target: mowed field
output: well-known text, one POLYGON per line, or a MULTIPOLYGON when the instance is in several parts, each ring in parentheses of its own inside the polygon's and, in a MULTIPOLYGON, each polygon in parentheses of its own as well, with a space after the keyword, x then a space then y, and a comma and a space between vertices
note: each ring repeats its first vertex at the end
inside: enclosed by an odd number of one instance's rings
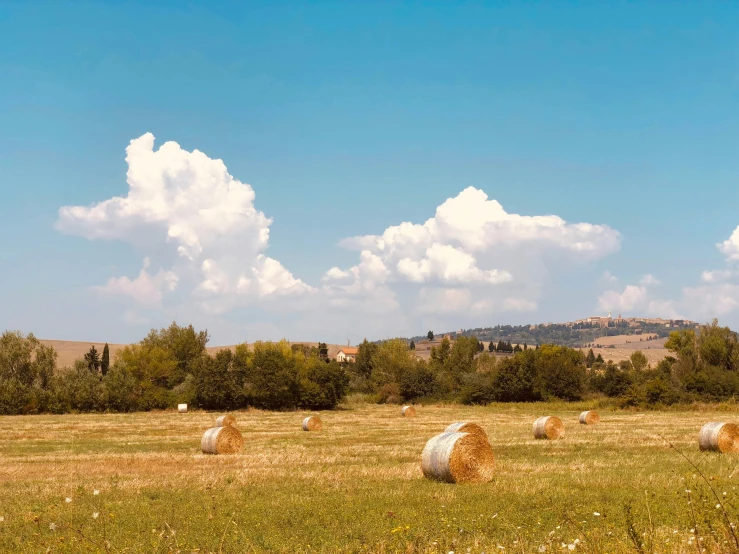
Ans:
POLYGON ((299 425, 306 412, 235 412, 246 443, 243 454, 212 456, 199 453, 200 438, 218 414, 201 412, 0 417, 0 550, 4 552, 400 552, 404 553, 581 552, 733 552, 729 527, 715 497, 688 462, 666 444, 666 438, 700 467, 722 501, 732 522, 738 522, 739 456, 698 452, 697 435, 702 423, 713 420, 736 420, 737 412, 602 412, 600 425, 577 425, 577 416, 586 404, 493 405, 488 407, 418 406, 417 418, 401 418, 399 407, 349 402, 340 410, 320 414, 325 426, 321 432, 302 432, 299 425), (483 485, 452 485, 425 480, 420 469, 420 454, 427 440, 458 419, 478 422, 487 430, 496 456, 496 477, 483 485), (566 438, 556 441, 534 441, 531 422, 541 414, 559 415, 566 424, 566 438))
MULTIPOLYGON (((604 360, 611 360, 616 363, 628 359, 634 351, 641 350, 645 355, 653 367, 666 356, 674 354, 663 347, 667 339, 663 338, 649 341, 646 340, 648 335, 639 336, 633 335, 620 335, 611 337, 600 337, 595 342, 603 347, 592 349, 595 355, 601 354, 604 360), (615 348, 602 348, 611 345, 615 348)), ((581 348, 580 350, 587 354, 589 348, 581 348)))

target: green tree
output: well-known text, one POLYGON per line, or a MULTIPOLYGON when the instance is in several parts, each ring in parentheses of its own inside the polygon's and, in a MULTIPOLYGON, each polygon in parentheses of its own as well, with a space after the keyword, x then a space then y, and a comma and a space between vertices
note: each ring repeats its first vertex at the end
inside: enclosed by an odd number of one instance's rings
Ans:
POLYGON ((172 387, 184 381, 187 374, 191 372, 189 365, 197 361, 205 350, 210 337, 207 331, 195 331, 192 325, 182 327, 173 322, 169 327, 151 331, 140 343, 143 347, 148 348, 156 347, 170 352, 176 363, 176 368, 171 374, 168 386, 172 387))
POLYGON ((366 338, 359 346, 355 361, 351 369, 365 379, 369 379, 372 375, 373 363, 373 357, 377 350, 378 346, 376 343, 369 343, 366 338))
POLYGON ((427 336, 427 337, 429 341, 433 341, 434 339, 434 333, 432 331, 428 331, 427 336))
POLYGON ((586 358, 586 366, 587 368, 591 368, 595 362, 596 358, 592 349, 591 347, 586 358))
POLYGON ((488 345, 488 351, 492 353, 493 352, 495 351, 495 346, 493 341, 490 341, 488 345))
POLYGON ((297 407, 300 397, 300 391, 297 376, 298 371, 297 360, 286 340, 275 343, 256 342, 251 357, 244 387, 248 404, 265 409, 289 409, 297 407))
POLYGON ((328 348, 327 343, 323 343, 319 342, 318 349, 318 353, 319 359, 325 362, 329 361, 328 348))
POLYGON ((630 359, 633 369, 640 372, 644 370, 648 367, 649 363, 648 359, 642 351, 637 350, 631 354, 630 359))
POLYGON ((416 348, 415 342, 412 340, 411 339, 410 346, 409 345, 411 351, 412 350, 414 351, 416 348))
POLYGON ((96 373, 100 370, 101 362, 99 354, 94 345, 92 345, 89 350, 84 356, 84 360, 87 365, 89 371, 96 373))
POLYGON ((326 364, 316 356, 309 356, 298 361, 298 372, 299 406, 315 410, 335 408, 344 397, 349 383, 349 377, 339 363, 333 360, 326 364))
POLYGON ((109 346, 106 342, 104 347, 100 366, 101 370, 102 376, 105 377, 110 367, 110 355, 109 346))

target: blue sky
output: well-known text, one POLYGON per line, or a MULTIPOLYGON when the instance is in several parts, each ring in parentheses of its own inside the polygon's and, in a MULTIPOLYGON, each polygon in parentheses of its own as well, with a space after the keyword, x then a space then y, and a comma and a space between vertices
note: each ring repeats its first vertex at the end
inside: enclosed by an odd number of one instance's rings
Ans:
POLYGON ((735 272, 739 240, 729 240, 739 223, 739 8, 732 2, 550 3, 476 2, 144 2, 72 3, 58 1, 5 3, 0 6, 0 228, 4 238, 0 256, 0 326, 58 339, 128 341, 174 319, 211 330, 213 344, 269 339, 344 341, 502 323, 561 321, 611 310, 628 315, 679 316, 739 325, 739 287, 735 272), (152 148, 133 162, 171 176, 173 162, 154 155, 164 143, 177 142, 176 157, 191 172, 163 185, 150 176, 137 181, 140 187, 175 186, 185 207, 174 213, 175 195, 155 206, 146 194, 127 203, 128 211, 96 212, 89 207, 128 194, 126 148, 149 132, 156 138, 152 148), (235 203, 258 218, 218 225, 235 201, 222 193, 230 187, 256 194, 235 203), (440 205, 457 198, 433 232, 407 246, 440 205), (171 228, 184 224, 203 247, 183 254, 171 228), (372 237, 404 222, 416 224, 395 246, 372 237), (208 185, 214 160, 221 160, 238 185, 221 180, 208 185), (477 194, 459 195, 471 186, 501 204, 505 217, 477 194), (469 220, 480 222, 473 240, 459 234, 469 220), (465 214, 482 203, 490 208, 476 220, 465 214), (187 219, 197 206, 209 208, 208 217, 187 219), (557 226, 536 217, 555 215, 567 222, 557 226), (567 225, 591 223, 595 231, 567 225))

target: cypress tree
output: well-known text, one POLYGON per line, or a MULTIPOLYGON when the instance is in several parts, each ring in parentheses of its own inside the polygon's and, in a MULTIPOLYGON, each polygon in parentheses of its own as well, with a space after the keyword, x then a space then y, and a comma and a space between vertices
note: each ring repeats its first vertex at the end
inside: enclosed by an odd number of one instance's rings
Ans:
POLYGON ((106 343, 103 351, 101 363, 101 370, 103 377, 107 374, 110 364, 110 360, 109 347, 107 343, 106 343))

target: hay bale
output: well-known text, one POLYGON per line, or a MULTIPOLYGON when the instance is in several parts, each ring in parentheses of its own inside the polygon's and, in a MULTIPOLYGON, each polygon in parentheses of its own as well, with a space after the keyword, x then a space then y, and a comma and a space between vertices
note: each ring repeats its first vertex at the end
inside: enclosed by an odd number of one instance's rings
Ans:
POLYGON ((703 426, 699 434, 699 447, 701 451, 709 450, 724 453, 739 453, 739 426, 732 423, 716 422, 709 422, 703 426))
POLYGON ((565 430, 563 422, 558 418, 554 416, 544 416, 537 419, 534 423, 533 427, 534 437, 537 439, 560 439, 564 437, 564 432, 565 430))
POLYGON ((482 427, 475 423, 462 421, 463 422, 456 422, 449 425, 445 430, 445 432, 463 432, 480 435, 481 436, 488 440, 488 437, 485 431, 482 427))
POLYGON ((588 410, 590 411, 585 411, 580 414, 579 419, 579 424, 591 425, 596 424, 600 422, 600 417, 598 413, 593 410, 588 410))
POLYGON ((310 416, 305 418, 302 422, 302 429, 305 431, 320 431, 322 428, 322 423, 321 419, 317 416, 310 416))
POLYGON ((212 454, 231 454, 240 451, 243 447, 243 438, 241 434, 235 427, 229 426, 223 426, 221 427, 214 427, 207 430, 204 434, 201 440, 201 449, 203 453, 212 454))
POLYGON ((416 415, 416 411, 414 407, 412 406, 403 406, 402 409, 402 415, 405 417, 415 417, 416 415))
POLYGON ((216 427, 235 426, 236 422, 236 418, 230 414, 225 414, 227 415, 222 415, 217 418, 216 423, 216 427))
POLYGON ((429 439, 422 453, 421 466, 425 478, 451 483, 476 483, 489 481, 493 478, 494 466, 494 456, 492 448, 486 438, 478 434, 453 432, 446 432, 429 439))
POLYGON ((187 404, 178 404, 178 412, 181 413, 186 413, 187 411, 187 404))

